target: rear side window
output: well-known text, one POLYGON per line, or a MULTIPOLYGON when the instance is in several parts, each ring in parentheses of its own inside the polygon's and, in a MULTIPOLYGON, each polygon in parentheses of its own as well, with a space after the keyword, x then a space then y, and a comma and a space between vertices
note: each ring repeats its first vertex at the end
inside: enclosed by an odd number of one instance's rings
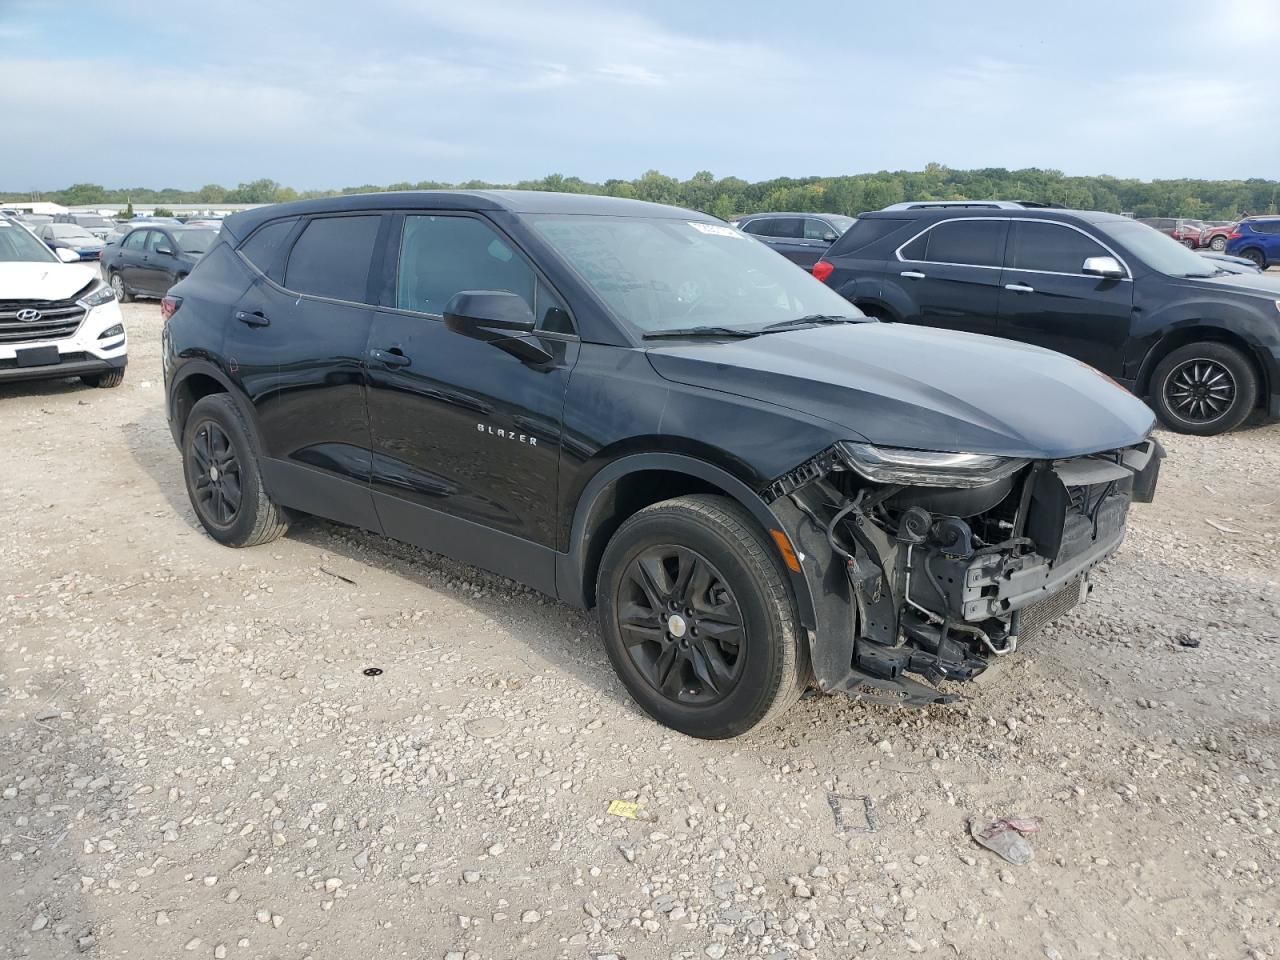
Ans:
POLYGON ((281 266, 283 246, 297 222, 295 217, 269 223, 259 228, 239 249, 239 253, 263 273, 278 283, 281 278, 281 266))
POLYGON ((1268 221, 1254 221, 1251 225, 1254 232, 1264 234, 1280 234, 1280 220, 1270 220, 1268 221))
POLYGON ((401 251, 396 303, 398 308, 440 316, 449 300, 459 291, 476 290, 505 291, 520 295, 534 310, 536 277, 531 267, 493 228, 479 219, 463 216, 410 215, 405 217, 401 251))
POLYGON ((901 227, 909 221, 890 219, 874 218, 872 219, 857 219, 843 236, 834 252, 838 254, 848 253, 864 248, 888 235, 901 227))
POLYGON ((1071 228, 1051 223, 1014 221, 1011 228, 1007 265, 1012 268, 1066 274, 1081 274, 1084 261, 1091 257, 1110 256, 1107 250, 1090 238, 1071 228))
MULTIPOLYGON (((995 267, 1003 264, 1004 243, 1007 230, 1007 221, 1000 219, 944 221, 910 244, 913 256, 907 258, 938 263, 995 267)), ((908 252, 905 248, 902 256, 907 257, 908 252)))
POLYGON ((359 303, 367 301, 370 266, 381 217, 377 214, 318 218, 310 222, 296 241, 289 256, 284 285, 290 289, 305 294, 359 303))

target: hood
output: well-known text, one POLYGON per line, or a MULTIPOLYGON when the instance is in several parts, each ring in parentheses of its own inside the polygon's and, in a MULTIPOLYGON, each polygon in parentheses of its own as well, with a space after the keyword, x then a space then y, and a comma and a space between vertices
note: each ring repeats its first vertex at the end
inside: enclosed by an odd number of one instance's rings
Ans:
POLYGON ((99 277, 97 267, 57 262, 0 262, 0 300, 64 300, 72 297, 99 277))
POLYGON ((1126 446, 1141 441, 1154 425, 1154 415, 1141 401, 1087 365, 1048 350, 985 336, 898 324, 862 323, 808 328, 725 342, 691 342, 651 348, 647 353, 658 374, 665 379, 761 400, 840 424, 848 440, 861 438, 885 446, 1044 459, 1069 457, 1126 446))
POLYGON ((1244 274, 1230 274, 1205 278, 1181 278, 1179 282, 1194 286, 1199 289, 1210 289, 1230 293, 1251 294, 1275 300, 1280 299, 1280 276, 1265 274, 1258 271, 1244 274))

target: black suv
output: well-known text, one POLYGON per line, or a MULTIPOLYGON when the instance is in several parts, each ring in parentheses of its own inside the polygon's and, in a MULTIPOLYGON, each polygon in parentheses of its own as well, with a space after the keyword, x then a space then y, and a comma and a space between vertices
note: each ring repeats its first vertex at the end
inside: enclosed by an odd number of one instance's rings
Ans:
POLYGON ((1166 426, 1181 432, 1206 435, 1229 431, 1256 410, 1280 417, 1280 281, 1257 275, 1233 275, 1145 224, 1113 214, 1049 209, 888 210, 864 214, 814 267, 814 274, 868 313, 883 319, 989 334, 1052 348, 1086 362, 1150 401, 1166 426))
POLYGON ((418 192, 339 197, 260 208, 227 218, 215 246, 162 302, 167 411, 196 515, 215 541, 244 548, 279 537, 297 512, 367 528, 504 574, 574 605, 597 606, 607 654, 632 695, 653 717, 697 737, 732 737, 779 713, 810 684, 896 704, 927 704, 952 697, 931 684, 970 679, 1085 595, 1091 569, 1120 545, 1130 500, 1150 498, 1161 458, 1146 406, 1089 368, 1046 350, 960 334, 878 323, 741 232, 700 213, 630 200, 534 192, 418 192))
POLYGON ((768 212, 747 215, 733 222, 743 231, 755 237, 796 264, 808 269, 827 252, 828 248, 855 222, 853 218, 837 214, 768 212))

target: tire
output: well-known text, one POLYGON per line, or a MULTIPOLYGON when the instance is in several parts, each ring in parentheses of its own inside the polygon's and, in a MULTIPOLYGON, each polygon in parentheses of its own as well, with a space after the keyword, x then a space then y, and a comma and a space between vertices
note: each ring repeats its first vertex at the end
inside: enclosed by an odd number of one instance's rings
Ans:
POLYGON ((1183 245, 1190 249, 1196 249, 1197 244, 1195 240, 1189 239, 1184 239, 1181 241, 1183 245))
POLYGON ((262 483, 255 444, 242 414, 228 394, 213 394, 200 399, 192 409, 184 428, 182 449, 185 481, 189 497, 198 519, 212 538, 223 545, 240 548, 260 545, 281 537, 289 529, 286 512, 271 500, 262 483))
POLYGON ((1226 237, 1219 235, 1213 237, 1210 242, 1210 248, 1215 252, 1220 253, 1225 250, 1226 244, 1226 237))
POLYGON ((723 496, 694 495, 661 502, 639 511, 623 523, 605 549, 597 580, 597 602, 605 648, 618 675, 640 707, 656 720, 686 735, 706 739, 733 738, 779 716, 801 696, 811 675, 807 648, 801 639, 794 605, 774 548, 745 509, 723 496))
POLYGON ((1241 251, 1239 255, 1251 261, 1262 270, 1267 270, 1266 258, 1261 250, 1257 248, 1248 248, 1241 251))
POLYGON ((1150 391, 1152 404, 1161 421, 1169 428, 1178 432, 1203 436, 1222 434, 1232 430, 1245 420, 1255 408, 1258 396, 1258 374, 1250 359, 1232 345, 1207 341, 1181 346, 1162 359, 1153 372, 1150 391))
POLYGON ((88 386, 98 388, 114 388, 120 386, 124 380, 125 370, 121 368, 112 370, 97 374, 85 375, 81 377, 81 382, 88 386))
POLYGON ((118 272, 112 271, 108 274, 108 281, 112 288, 115 292, 118 300, 123 303, 129 303, 133 301, 133 296, 125 285, 123 280, 118 272))

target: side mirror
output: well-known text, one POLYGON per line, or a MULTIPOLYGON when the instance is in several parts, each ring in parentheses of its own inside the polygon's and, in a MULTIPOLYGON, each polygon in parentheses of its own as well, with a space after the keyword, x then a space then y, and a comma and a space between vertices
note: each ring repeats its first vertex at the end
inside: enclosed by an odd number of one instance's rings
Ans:
POLYGON ((1109 256, 1088 257, 1083 263, 1082 272, 1086 274, 1107 278, 1123 278, 1126 274, 1124 269, 1116 258, 1109 256))
POLYGON ((453 296, 445 307, 443 316, 446 328, 467 337, 490 343, 524 363, 536 366, 552 361, 554 356, 533 333, 536 327, 536 319, 528 303, 518 295, 503 291, 461 291, 453 296))
POLYGON ((60 261, 64 263, 79 262, 79 255, 72 250, 64 247, 59 247, 54 250, 55 254, 60 261))
POLYGON ((167 245, 160 245, 156 247, 155 252, 160 255, 174 256, 174 251, 167 245))
POLYGON ((828 231, 822 235, 821 240, 827 244, 833 243, 838 239, 838 235, 833 231, 828 231))

